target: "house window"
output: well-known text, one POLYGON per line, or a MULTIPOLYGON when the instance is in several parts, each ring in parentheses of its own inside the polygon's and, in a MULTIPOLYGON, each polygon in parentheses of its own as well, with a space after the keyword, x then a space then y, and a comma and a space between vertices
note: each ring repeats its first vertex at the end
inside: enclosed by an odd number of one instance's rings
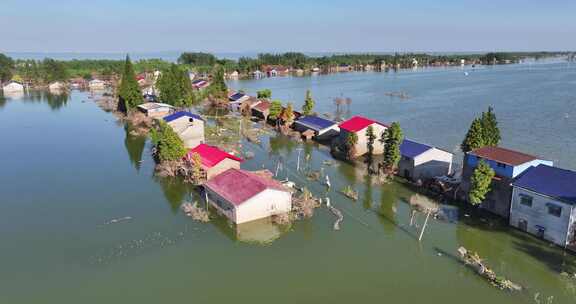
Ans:
POLYGON ((559 217, 561 216, 562 207, 552 204, 547 204, 549 214, 554 216, 559 217))
POLYGON ((532 207, 533 198, 531 196, 522 194, 520 196, 520 204, 524 206, 531 207, 532 207))
POLYGON ((506 164, 505 164, 498 162, 497 163, 497 167, 500 168, 506 168, 506 164))

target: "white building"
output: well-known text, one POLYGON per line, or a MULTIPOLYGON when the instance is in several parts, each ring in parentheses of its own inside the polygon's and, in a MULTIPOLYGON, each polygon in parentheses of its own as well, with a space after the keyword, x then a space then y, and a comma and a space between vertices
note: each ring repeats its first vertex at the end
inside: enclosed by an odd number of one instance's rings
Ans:
POLYGON ((66 89, 67 87, 65 83, 58 81, 50 83, 48 87, 50 91, 62 91, 66 89))
POLYGON ((272 178, 255 173, 237 169, 230 169, 213 178, 204 184, 209 202, 221 213, 228 217, 233 223, 240 224, 276 215, 291 212, 291 192, 280 183, 272 178))
POLYGON ((357 157, 363 155, 368 152, 367 145, 368 140, 366 133, 368 127, 372 126, 377 140, 374 143, 374 155, 382 154, 384 149, 384 145, 380 140, 382 133, 384 133, 388 126, 379 122, 360 116, 355 116, 343 122, 339 125, 340 129, 339 142, 343 145, 346 141, 350 133, 356 133, 358 140, 354 148, 354 153, 353 157, 357 157))
POLYGON ((147 102, 148 103, 144 103, 137 106, 138 109, 149 117, 156 118, 162 118, 168 115, 173 113, 176 109, 174 107, 168 104, 163 103, 147 102))
POLYGON ((204 130, 204 121, 199 115, 184 111, 180 111, 167 116, 163 118, 166 123, 175 131, 182 140, 187 148, 193 148, 197 146, 205 141, 204 130))
POLYGON ((449 175, 452 171, 453 154, 443 150, 427 145, 406 139, 400 145, 401 159, 398 164, 398 173, 399 175, 411 180, 424 180, 439 176, 449 175))
POLYGON ((576 172, 549 166, 542 164, 528 169, 513 182, 513 187, 509 223, 512 226, 563 247, 568 246, 571 250, 576 250, 576 172))
POLYGON ((3 86, 3 91, 6 93, 11 93, 24 92, 24 86, 20 83, 16 81, 11 81, 9 82, 3 86))
POLYGON ((105 82, 101 80, 97 79, 92 79, 94 80, 89 81, 89 88, 92 90, 101 90, 105 88, 105 82))

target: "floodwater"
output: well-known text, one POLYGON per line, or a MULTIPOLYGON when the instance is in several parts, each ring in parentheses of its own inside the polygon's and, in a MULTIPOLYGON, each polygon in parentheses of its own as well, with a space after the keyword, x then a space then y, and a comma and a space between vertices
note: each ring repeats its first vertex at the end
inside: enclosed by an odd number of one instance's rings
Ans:
MULTIPOLYGON (((377 184, 366 178, 363 169, 343 163, 324 164, 331 159, 328 148, 312 144, 301 145, 278 135, 263 136, 261 145, 243 142, 243 150, 254 152, 255 157, 244 162, 243 168, 276 170, 278 162, 284 163, 278 175, 310 188, 316 196, 331 198, 331 203, 345 214, 340 231, 331 229, 336 218, 324 207, 317 209, 314 218, 279 227, 262 220, 233 228, 221 217, 207 224, 196 223, 179 212, 181 202, 192 199, 191 189, 175 180, 154 178, 149 140, 130 136, 127 129, 98 107, 87 93, 73 92, 67 99, 42 94, 0 98, 0 241, 0 303, 152 303, 167 302, 220 303, 231 301, 242 303, 349 303, 353 301, 404 303, 537 303, 553 295, 553 303, 575 303, 576 281, 565 278, 560 272, 576 272, 576 257, 488 218, 478 218, 470 211, 447 205, 453 220, 431 220, 421 242, 416 241, 425 216, 421 214, 415 219, 418 227, 410 226, 410 201, 429 201, 400 183, 377 184), (510 293, 497 290, 460 263, 454 256, 459 245, 478 252, 496 272, 526 287, 522 292, 510 293), (330 192, 321 183, 305 179, 306 172, 322 170, 333 182, 330 192), (337 192, 350 183, 359 191, 360 199, 354 203, 337 192)), ((467 77, 457 70, 408 71, 395 74, 352 73, 302 78, 282 78, 232 83, 251 92, 261 87, 271 88, 277 98, 293 98, 299 106, 307 88, 313 89, 319 113, 334 112, 332 98, 340 95, 354 99, 347 115, 361 114, 384 121, 400 120, 407 136, 453 150, 459 142, 471 118, 493 101, 502 127, 505 145, 549 157, 563 166, 576 169, 572 155, 575 150, 574 130, 576 115, 576 68, 558 64, 501 67, 471 71, 467 77), (402 90, 413 98, 406 100, 395 99, 382 94, 402 90)))

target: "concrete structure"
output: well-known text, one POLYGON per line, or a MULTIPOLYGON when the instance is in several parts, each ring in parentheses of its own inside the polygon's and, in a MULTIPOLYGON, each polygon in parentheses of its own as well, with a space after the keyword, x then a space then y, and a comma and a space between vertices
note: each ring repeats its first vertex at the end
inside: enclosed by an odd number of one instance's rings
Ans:
POLYGON ((338 140, 341 146, 345 143, 347 138, 350 133, 357 133, 358 141, 354 148, 355 154, 354 152, 353 158, 358 157, 367 153, 367 142, 366 131, 369 126, 373 127, 376 138, 374 145, 374 155, 382 154, 384 145, 380 140, 382 134, 388 127, 388 126, 379 122, 360 116, 355 116, 350 119, 339 124, 340 132, 338 140))
POLYGON ((4 93, 15 93, 24 92, 24 85, 16 81, 9 81, 9 82, 5 84, 2 88, 4 93))
POLYGON ((405 138, 400 147, 401 155, 402 157, 398 165, 398 173, 399 175, 411 180, 424 180, 439 176, 449 175, 452 171, 453 154, 437 148, 406 139, 405 138))
POLYGON ((97 79, 92 79, 94 80, 89 81, 88 85, 90 90, 101 90, 105 88, 105 82, 101 80, 97 79))
POLYGON ((468 152, 465 156, 462 177, 461 189, 467 194, 470 188, 470 179, 476 167, 481 160, 487 163, 495 172, 495 177, 492 182, 491 190, 487 195, 481 207, 489 211, 505 218, 509 218, 510 206, 510 202, 512 195, 512 188, 511 184, 516 177, 531 167, 543 164, 551 166, 554 164, 550 161, 539 159, 538 157, 504 148, 491 146, 488 146, 468 152))
POLYGON ((175 112, 175 107, 172 106, 167 104, 161 103, 152 102, 148 102, 138 105, 137 107, 142 113, 146 114, 146 116, 154 118, 162 118, 175 112))
POLYGON ((340 130, 339 126, 335 122, 320 117, 314 116, 303 116, 294 122, 294 129, 302 133, 306 131, 310 130, 314 132, 314 137, 319 140, 328 139, 335 136, 339 134, 340 130))
POLYGON ((58 81, 50 83, 48 87, 50 91, 62 91, 67 89, 67 85, 65 83, 58 81))
POLYGON ((229 169, 240 169, 240 165, 241 159, 233 155, 221 150, 216 147, 204 144, 200 144, 194 148, 189 150, 185 157, 190 162, 193 158, 193 154, 197 153, 200 157, 202 165, 201 167, 204 180, 209 180, 223 172, 229 169))
POLYGON ((172 128, 179 136, 182 140, 187 148, 193 148, 205 141, 204 130, 204 121, 199 115, 184 111, 180 111, 167 116, 163 118, 172 128))
POLYGON ((510 225, 563 247, 567 246, 572 250, 576 249, 576 172, 544 165, 528 168, 513 184, 513 190, 509 221, 510 225))
POLYGON ((206 182, 204 186, 207 194, 208 200, 218 211, 226 216, 232 221, 237 224, 244 223, 274 215, 283 214, 291 211, 291 192, 280 183, 272 178, 255 173, 237 169, 229 169, 206 182))

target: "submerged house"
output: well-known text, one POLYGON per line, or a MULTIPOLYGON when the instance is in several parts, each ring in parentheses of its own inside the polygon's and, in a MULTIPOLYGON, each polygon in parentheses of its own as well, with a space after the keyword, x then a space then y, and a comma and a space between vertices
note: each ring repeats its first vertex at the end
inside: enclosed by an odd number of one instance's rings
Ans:
POLYGON ((229 107, 231 111, 240 111, 240 109, 244 101, 250 99, 250 96, 241 92, 237 92, 233 94, 232 94, 228 97, 229 101, 229 107))
POLYGON ((185 157, 187 160, 191 161, 194 153, 196 153, 200 156, 202 173, 205 180, 209 180, 221 173, 229 169, 240 169, 240 162, 243 160, 218 148, 205 144, 200 144, 194 148, 189 150, 185 157))
POLYGON ((357 157, 363 155, 368 152, 367 149, 367 140, 366 132, 368 127, 372 126, 374 130, 374 134, 376 135, 376 139, 374 143, 374 149, 373 153, 376 155, 383 153, 384 145, 380 140, 382 134, 388 127, 388 126, 379 122, 360 116, 355 116, 339 124, 340 132, 338 140, 341 145, 345 144, 346 140, 350 133, 356 133, 358 140, 354 147, 354 153, 353 157, 357 157))
POLYGON ((205 141, 204 132, 204 121, 199 115, 195 114, 185 111, 180 111, 167 116, 163 118, 166 123, 171 126, 173 130, 177 133, 184 143, 187 148, 192 148, 197 146, 205 141))
POLYGON ((139 110, 147 116, 149 117, 156 118, 162 118, 173 113, 174 113, 175 109, 176 108, 168 104, 162 103, 150 102, 146 102, 148 103, 144 103, 137 106, 138 110, 139 110))
POLYGON ((59 91, 66 90, 67 88, 66 84, 62 82, 58 81, 50 83, 48 87, 50 91, 59 91))
POLYGON ((291 192, 280 183, 269 176, 237 169, 230 169, 214 177, 204 184, 208 200, 218 211, 226 216, 234 223, 239 224, 275 215, 287 213, 291 211, 291 192))
POLYGON ((431 146, 406 139, 404 139, 400 147, 401 159, 398 164, 398 174, 401 176, 411 180, 424 180, 439 176, 449 175, 452 171, 453 154, 443 150, 431 146))
POLYGON ((22 92, 24 91, 24 85, 19 82, 15 81, 9 81, 9 82, 5 84, 2 88, 5 93, 9 93, 22 92))
POLYGON ((248 100, 243 101, 241 105, 240 106, 240 110, 243 115, 250 116, 252 115, 252 109, 262 101, 252 96, 247 99, 248 100))
POLYGON ((319 117, 315 116, 303 116, 294 122, 294 129, 302 133, 308 131, 312 131, 315 138, 320 140, 323 139, 327 139, 338 135, 340 131, 339 125, 333 121, 319 117))
POLYGON ((252 107, 252 116, 266 120, 267 120, 268 117, 271 104, 268 100, 263 100, 252 107))
POLYGON ((510 225, 524 231, 549 241, 560 246, 576 250, 576 172, 541 164, 535 167, 531 167, 518 177, 512 185, 513 189, 509 221, 510 225))
POLYGON ((461 187, 464 193, 468 193, 470 189, 470 179, 475 169, 480 161, 486 162, 495 172, 495 176, 492 181, 491 190, 486 196, 485 200, 482 202, 481 207, 489 211, 505 218, 509 218, 510 208, 510 203, 512 195, 512 183, 516 177, 531 167, 537 166, 541 164, 552 166, 552 162, 538 158, 538 157, 509 149, 493 146, 487 146, 469 152, 465 155, 461 187))
POLYGON ((92 79, 94 80, 89 81, 88 85, 90 90, 101 90, 105 88, 105 82, 101 80, 97 79, 92 79))

